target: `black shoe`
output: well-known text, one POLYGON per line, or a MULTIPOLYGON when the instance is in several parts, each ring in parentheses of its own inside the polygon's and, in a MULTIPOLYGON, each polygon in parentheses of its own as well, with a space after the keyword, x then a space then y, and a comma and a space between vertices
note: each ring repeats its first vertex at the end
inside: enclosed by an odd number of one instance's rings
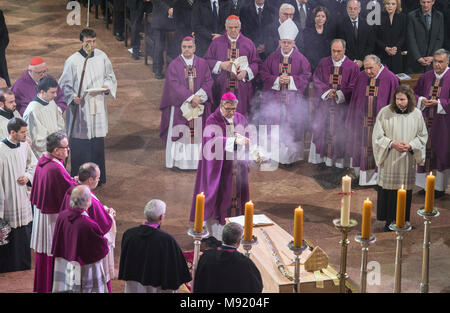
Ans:
POLYGON ((155 78, 161 80, 159 79, 164 79, 164 75, 160 72, 156 72, 155 74, 155 78))
POLYGON ((441 197, 445 195, 445 191, 441 191, 435 190, 435 199, 441 198, 441 197))
POLYGON ((321 170, 322 171, 327 169, 327 165, 324 163, 320 163, 318 166, 319 170, 321 170))
POLYGON ((122 34, 118 33, 115 34, 115 39, 118 41, 124 41, 124 38, 122 34))
POLYGON ((389 228, 389 225, 385 225, 384 228, 384 232, 391 232, 394 231, 389 228))
POLYGON ((135 53, 133 52, 131 56, 132 59, 135 60, 139 60, 140 59, 139 54, 140 53, 135 53))

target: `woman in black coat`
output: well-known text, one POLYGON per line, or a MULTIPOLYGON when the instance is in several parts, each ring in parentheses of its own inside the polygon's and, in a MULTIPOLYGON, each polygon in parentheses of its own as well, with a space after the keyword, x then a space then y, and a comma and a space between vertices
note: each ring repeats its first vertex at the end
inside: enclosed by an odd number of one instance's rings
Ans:
POLYGON ((7 28, 2 10, 0 10, 0 77, 4 79, 5 80, 8 87, 12 86, 11 85, 10 81, 7 67, 6 54, 6 49, 9 43, 9 37, 7 28))
POLYGON ((384 9, 381 16, 381 24, 377 28, 377 37, 376 44, 377 54, 380 58, 383 64, 384 64, 395 74, 403 72, 403 57, 401 53, 404 49, 406 34, 406 15, 400 11, 402 11, 400 0, 384 0, 384 9))

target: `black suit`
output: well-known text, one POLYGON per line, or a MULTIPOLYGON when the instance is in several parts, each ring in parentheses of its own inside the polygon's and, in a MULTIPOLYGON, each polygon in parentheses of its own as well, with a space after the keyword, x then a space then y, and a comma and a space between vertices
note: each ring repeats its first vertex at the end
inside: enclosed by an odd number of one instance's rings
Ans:
POLYGON ((252 2, 253 4, 253 0, 237 0, 235 5, 233 1, 234 0, 229 0, 230 4, 230 11, 229 15, 233 15, 240 16, 241 9, 245 6, 248 5, 249 2, 252 2))
POLYGON ((180 47, 182 39, 187 36, 192 36, 191 16, 192 12, 193 4, 194 0, 192 0, 192 5, 186 0, 176 0, 174 4, 174 18, 176 26, 175 37, 175 41, 173 44, 175 45, 177 54, 181 53, 180 47))
POLYGON ((403 13, 395 13, 393 17, 392 26, 390 22, 389 15, 384 11, 381 16, 381 25, 378 26, 376 32, 377 38, 376 43, 377 55, 380 56, 382 63, 386 65, 395 74, 403 72, 403 58, 400 52, 404 50, 405 43, 406 23, 406 15, 403 13), (397 47, 397 54, 393 56, 388 55, 384 48, 389 47, 393 47, 397 47))
POLYGON ((8 87, 12 86, 11 85, 8 72, 6 57, 6 51, 5 51, 9 43, 9 38, 8 31, 2 10, 0 10, 0 78, 1 76, 5 80, 8 87))
MULTIPOLYGON (((241 11, 240 17, 242 24, 241 32, 247 37, 252 40, 257 49, 260 44, 264 44, 266 34, 264 30, 265 25, 268 25, 272 23, 276 20, 276 9, 267 4, 264 5, 261 15, 261 22, 260 22, 254 2, 252 1, 251 3, 243 7, 241 11)), ((259 54, 260 58, 263 60, 268 56, 265 52, 259 54)))
MULTIPOLYGON (((316 2, 312 0, 307 0, 309 1, 303 5, 306 7, 306 17, 305 28, 314 25, 314 18, 312 15, 312 11, 314 7, 315 7, 317 3, 316 2)), ((295 10, 293 20, 299 25, 300 25, 300 15, 298 7, 298 3, 297 0, 290 0, 286 2, 294 6, 295 10)), ((300 27, 299 27, 299 31, 301 31, 300 27)))
POLYGON ((218 20, 216 24, 213 17, 211 2, 208 0, 195 0, 192 11, 191 20, 192 29, 195 35, 196 45, 196 55, 203 57, 207 50, 211 42, 213 33, 223 34, 225 30, 225 19, 229 16, 230 8, 229 0, 218 0, 219 7, 218 20))
MULTIPOLYGON (((266 26, 264 32, 266 34, 264 38, 265 53, 267 57, 268 56, 278 48, 279 44, 280 37, 279 36, 278 29, 280 25, 279 18, 276 18, 274 22, 266 26)), ((299 32, 295 40, 297 48, 300 50, 302 46, 302 34, 299 32)), ((296 23, 298 28, 300 29, 299 25, 296 23)))
POLYGON ((413 11, 408 14, 407 31, 408 55, 408 73, 423 73, 431 69, 432 65, 425 67, 416 61, 422 57, 432 56, 435 51, 443 47, 444 43, 444 19, 442 13, 434 9, 432 10, 431 29, 428 31, 426 27, 424 17, 420 8, 413 11))
POLYGON ((374 53, 376 35, 375 34, 374 28, 368 25, 365 19, 363 19, 360 15, 358 19, 357 36, 355 39, 353 24, 348 16, 342 20, 342 22, 338 25, 337 32, 337 37, 346 40, 346 55, 352 60, 358 60, 363 61, 366 55, 374 53))

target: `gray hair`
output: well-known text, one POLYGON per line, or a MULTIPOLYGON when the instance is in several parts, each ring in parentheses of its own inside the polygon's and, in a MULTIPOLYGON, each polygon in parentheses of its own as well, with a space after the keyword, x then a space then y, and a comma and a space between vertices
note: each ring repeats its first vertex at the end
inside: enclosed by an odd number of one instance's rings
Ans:
POLYGON ((157 199, 153 199, 147 203, 144 209, 144 214, 148 222, 154 222, 159 221, 160 217, 165 214, 166 210, 166 203, 161 200, 157 199))
POLYGON ((436 55, 440 55, 445 54, 447 57, 447 61, 450 61, 450 52, 447 50, 442 48, 437 50, 436 50, 433 55, 433 56, 436 55))
POLYGON ((294 6, 288 3, 284 3, 280 6, 279 10, 279 14, 280 13, 285 10, 287 9, 291 9, 295 11, 295 10, 294 6))
POLYGON ((331 43, 330 47, 336 42, 341 42, 342 45, 345 51, 346 47, 346 41, 344 39, 336 38, 337 39, 333 39, 331 43))
POLYGON ((240 224, 233 222, 229 222, 231 223, 226 224, 223 229, 222 236, 223 243, 229 245, 234 245, 239 242, 242 238, 243 232, 243 228, 240 224))
POLYGON ((46 144, 47 152, 52 153, 54 150, 55 149, 61 146, 61 141, 65 138, 67 138, 67 136, 65 132, 63 131, 57 131, 47 136, 46 140, 46 144))
POLYGON ((367 55, 364 59, 363 63, 364 63, 371 59, 372 60, 377 64, 381 64, 381 61, 379 57, 373 54, 371 54, 367 55))
POLYGON ((91 192, 89 188, 87 186, 83 185, 78 185, 80 186, 75 187, 72 191, 70 199, 70 206, 73 208, 79 208, 86 209, 90 206, 91 202, 91 192))
POLYGON ((347 7, 349 3, 353 1, 358 3, 358 4, 361 9, 361 2, 358 0, 348 0, 346 5, 347 7))
POLYGON ((225 26, 226 26, 232 21, 238 21, 240 26, 241 24, 241 23, 240 19, 227 19, 225 22, 225 26))
POLYGON ((81 182, 83 182, 90 178, 91 178, 95 179, 97 174, 97 169, 99 169, 98 165, 92 162, 88 162, 81 165, 78 172, 78 177, 81 182))

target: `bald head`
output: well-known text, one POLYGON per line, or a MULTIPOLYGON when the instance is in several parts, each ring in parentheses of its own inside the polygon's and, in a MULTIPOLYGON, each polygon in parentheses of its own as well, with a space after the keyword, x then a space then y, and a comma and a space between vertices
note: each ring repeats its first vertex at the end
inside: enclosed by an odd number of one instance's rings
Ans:
POLYGON ((91 193, 90 188, 84 185, 80 185, 76 187, 72 190, 72 191, 70 199, 70 206, 73 208, 78 208, 86 210, 91 206, 91 193))

